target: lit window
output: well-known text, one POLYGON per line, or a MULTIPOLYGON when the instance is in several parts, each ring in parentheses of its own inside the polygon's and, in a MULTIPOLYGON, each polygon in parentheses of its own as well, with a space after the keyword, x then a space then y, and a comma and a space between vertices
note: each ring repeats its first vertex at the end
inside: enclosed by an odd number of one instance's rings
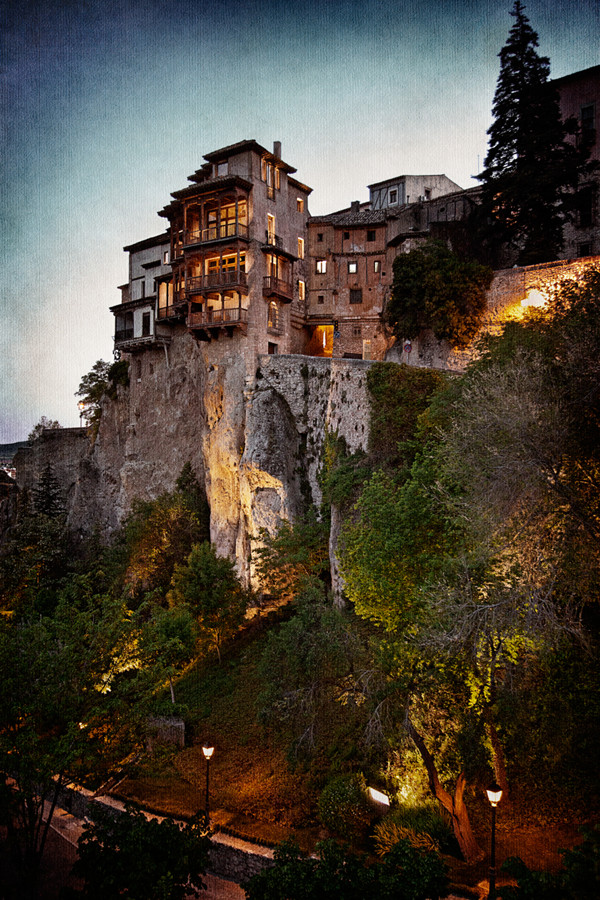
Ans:
POLYGON ((168 264, 169 262, 169 251, 164 251, 163 256, 163 264, 168 264))
POLYGON ((304 212, 304 200, 301 198, 297 198, 297 211, 300 212, 304 212))
POLYGON ((276 302, 272 301, 269 305, 268 312, 268 328, 278 328, 279 324, 279 310, 276 302))
POLYGON ((375 260, 374 263, 374 271, 375 273, 379 273, 381 269, 381 265, 380 260, 375 260))
POLYGON ((349 299, 351 304, 358 304, 362 303, 362 288, 356 289, 350 289, 350 295, 349 299))
POLYGON ((354 261, 348 263, 348 270, 349 274, 356 274, 357 272, 357 263, 358 262, 354 261))
POLYGON ((327 263, 325 259, 318 259, 316 262, 316 272, 319 274, 325 274, 327 269, 327 263))
POLYGON ((304 239, 302 238, 298 238, 298 256, 300 259, 304 259, 305 251, 304 239))
POLYGON ((275 216, 268 214, 267 217, 267 240, 269 244, 275 244, 275 216))
POLYGON ((299 280, 298 283, 298 292, 300 302, 305 300, 306 292, 305 282, 303 280, 299 280))

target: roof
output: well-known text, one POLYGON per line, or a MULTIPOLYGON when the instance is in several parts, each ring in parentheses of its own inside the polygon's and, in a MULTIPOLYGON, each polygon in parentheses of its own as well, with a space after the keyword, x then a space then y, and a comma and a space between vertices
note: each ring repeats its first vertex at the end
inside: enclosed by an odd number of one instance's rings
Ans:
POLYGON ((328 224, 340 226, 346 225, 353 226, 361 226, 375 224, 382 224, 390 218, 395 218, 396 213, 387 208, 383 209, 375 210, 368 208, 360 208, 360 205, 353 205, 349 208, 326 215, 310 217, 309 224, 328 224))
POLYGON ((252 183, 236 175, 224 175, 208 179, 199 183, 195 183, 177 191, 172 192, 171 195, 174 199, 181 199, 201 193, 205 193, 215 189, 240 186, 249 190, 252 188, 252 183))
POLYGON ((147 238, 135 243, 123 247, 123 250, 127 252, 135 251, 145 249, 164 244, 170 244, 170 237, 168 232, 164 232, 159 235, 147 238))
POLYGON ((286 172, 291 173, 297 172, 295 168, 290 166, 277 156, 260 145, 254 140, 244 140, 204 155, 204 159, 210 162, 215 162, 233 155, 246 151, 255 152, 261 156, 264 156, 275 163, 286 172))
POLYGON ((595 77, 600 79, 600 65, 596 65, 555 79, 551 79, 552 84, 559 85, 573 81, 584 80, 595 77))

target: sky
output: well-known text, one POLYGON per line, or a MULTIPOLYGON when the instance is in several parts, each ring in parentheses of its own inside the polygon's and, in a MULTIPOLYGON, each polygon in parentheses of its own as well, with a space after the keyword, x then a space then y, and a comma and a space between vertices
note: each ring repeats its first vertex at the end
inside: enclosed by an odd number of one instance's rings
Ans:
MULTIPOLYGON (((471 187, 483 164, 499 65, 498 54, 510 31, 512 0, 103 0, 0 0, 1 65, 0 72, 0 210, 3 238, 0 256, 0 444, 24 439, 43 415, 66 427, 79 425, 76 392, 81 378, 98 359, 112 360, 114 318, 108 308, 121 301, 117 286, 127 281, 126 245, 163 231, 167 222, 155 214, 201 165, 204 154, 240 140, 254 139, 267 148, 281 140, 283 158, 297 169, 296 178, 311 186, 310 214, 323 214, 368 199, 367 185, 400 174, 446 174, 462 187, 471 187)), ((525 0, 525 12, 539 37, 539 53, 550 58, 552 78, 600 64, 600 3, 596 0, 525 0)))

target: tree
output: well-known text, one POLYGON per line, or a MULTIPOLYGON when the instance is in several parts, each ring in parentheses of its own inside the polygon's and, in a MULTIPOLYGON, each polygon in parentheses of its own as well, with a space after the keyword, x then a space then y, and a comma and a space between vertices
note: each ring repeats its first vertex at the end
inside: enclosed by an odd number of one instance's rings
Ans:
POLYGON ((52 420, 43 415, 28 436, 28 442, 31 443, 40 438, 45 429, 49 429, 53 430, 63 428, 57 420, 52 420))
POLYGON ((189 607, 184 604, 166 608, 150 603, 147 609, 141 608, 140 615, 148 611, 149 617, 142 630, 141 643, 141 651, 145 659, 150 659, 163 668, 165 676, 169 683, 172 706, 176 705, 173 680, 180 668, 192 658, 196 646, 197 632, 195 619, 189 607))
POLYGON ((103 360, 98 360, 93 366, 89 373, 83 376, 75 395, 81 398, 80 402, 83 406, 82 413, 85 418, 93 439, 95 439, 99 427, 102 409, 101 404, 105 395, 113 398, 117 396, 116 388, 120 384, 125 386, 129 384, 128 364, 127 360, 119 360, 111 365, 103 360))
POLYGON ((281 601, 290 601, 310 583, 320 578, 326 588, 330 581, 329 570, 328 523, 317 519, 312 509, 303 517, 292 523, 288 521, 282 522, 275 535, 271 535, 263 528, 260 533, 260 546, 253 549, 256 571, 265 590, 269 596, 281 601))
POLYGON ((390 298, 383 314, 384 319, 399 340, 417 337, 422 330, 431 329, 438 340, 448 340, 454 347, 464 348, 473 338, 479 329, 486 303, 486 291, 491 283, 493 272, 486 266, 473 260, 462 259, 441 242, 432 240, 406 254, 400 254, 394 261, 393 267, 394 275, 390 298))
POLYGON ((94 821, 86 825, 78 843, 78 857, 73 872, 85 880, 84 890, 71 892, 73 899, 80 897, 84 900, 103 900, 114 896, 139 900, 183 900, 190 895, 191 890, 200 891, 206 888, 201 876, 205 873, 209 859, 210 838, 199 818, 185 825, 168 818, 161 820, 147 818, 141 811, 130 805, 122 815, 100 809, 94 810, 94 821))
POLYGON ((518 263, 525 265, 557 259, 563 244, 563 224, 574 208, 579 179, 589 171, 586 162, 588 150, 565 141, 566 136, 575 134, 576 124, 573 120, 562 123, 557 90, 549 81, 549 59, 537 54, 538 37, 531 27, 520 0, 516 0, 511 14, 515 20, 506 43, 499 54, 501 63, 492 112, 495 119, 488 131, 489 147, 480 179, 483 183, 482 206, 478 213, 489 220, 484 235, 494 263, 498 265, 502 246, 517 253, 518 263))
POLYGON ((0 788, 9 831, 9 840, 23 878, 23 896, 36 897, 39 868, 52 818, 61 792, 70 777, 105 777, 142 743, 148 704, 154 685, 152 671, 139 668, 135 630, 120 603, 96 596, 82 610, 67 602, 60 603, 52 616, 17 615, 0 622, 0 788))
POLYGON ((427 900, 436 900, 445 893, 448 883, 444 865, 436 853, 422 853, 412 848, 407 841, 399 841, 382 860, 368 865, 364 857, 346 851, 334 841, 325 841, 316 846, 318 857, 307 858, 301 854, 293 842, 282 843, 274 852, 275 865, 254 876, 243 886, 248 900, 309 900, 317 897, 323 900, 361 900, 367 897, 377 900, 427 900))
POLYGON ((184 603, 191 609, 197 621, 201 640, 215 649, 220 662, 222 644, 226 639, 234 634, 243 622, 249 597, 236 576, 233 564, 229 559, 217 556, 216 551, 207 541, 193 546, 186 563, 176 566, 167 598, 172 606, 184 603))
POLYGON ((65 515, 65 503, 61 486, 53 471, 51 463, 49 461, 44 467, 37 482, 32 489, 31 493, 32 497, 34 510, 36 514, 46 516, 52 519, 59 519, 65 515))

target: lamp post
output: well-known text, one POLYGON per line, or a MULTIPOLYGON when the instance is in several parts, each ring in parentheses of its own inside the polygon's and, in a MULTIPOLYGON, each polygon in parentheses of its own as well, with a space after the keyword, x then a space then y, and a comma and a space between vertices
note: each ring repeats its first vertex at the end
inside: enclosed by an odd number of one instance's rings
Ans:
POLYGON ((85 409, 85 405, 84 401, 79 401, 78 404, 79 413, 80 417, 80 427, 82 427, 82 421, 85 409))
POLYGON ((205 819, 207 827, 210 825, 209 813, 209 778, 210 760, 214 751, 214 746, 203 746, 202 749, 206 762, 206 784, 205 807, 205 819))
POLYGON ((492 809, 491 830, 491 863, 489 871, 489 889, 488 900, 496 900, 496 888, 495 881, 496 877, 495 858, 495 820, 496 808, 502 797, 502 788, 495 782, 486 789, 486 793, 492 809))

